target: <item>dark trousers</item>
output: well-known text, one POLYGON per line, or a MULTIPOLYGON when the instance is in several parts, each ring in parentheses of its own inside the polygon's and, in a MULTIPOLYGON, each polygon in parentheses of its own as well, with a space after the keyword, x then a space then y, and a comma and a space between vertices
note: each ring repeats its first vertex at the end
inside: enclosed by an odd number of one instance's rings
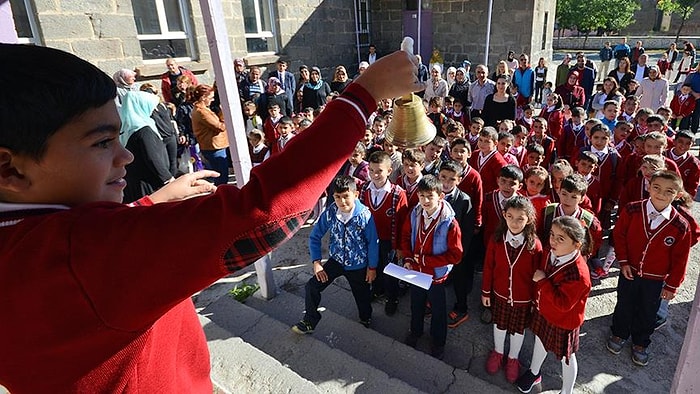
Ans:
POLYGON ((446 295, 444 284, 437 284, 433 283, 428 291, 416 286, 411 286, 411 333, 416 336, 422 336, 424 329, 424 320, 426 301, 430 301, 432 310, 430 333, 432 338, 433 344, 439 346, 444 346, 446 341, 447 329, 446 295))
POLYGON ((632 343, 638 346, 648 347, 651 342, 650 337, 654 330, 656 314, 660 304, 660 295, 664 282, 636 277, 631 281, 620 275, 618 280, 617 295, 617 303, 613 314, 612 335, 625 339, 632 337, 632 343))
POLYGON ((322 316, 317 310, 321 300, 321 292, 327 288, 334 280, 340 276, 345 276, 349 283, 358 309, 360 320, 366 321, 370 319, 372 314, 370 285, 366 281, 366 269, 350 270, 345 270, 342 264, 333 259, 329 259, 323 266, 325 271, 328 276, 328 280, 324 283, 319 282, 315 275, 308 281, 305 287, 306 292, 305 303, 305 313, 304 320, 308 322, 315 328, 322 316))
POLYGON ((700 104, 696 104, 696 106, 694 111, 692 115, 692 118, 690 124, 690 131, 694 133, 697 133, 700 129, 700 104))
POLYGON ((173 177, 177 176, 177 150, 178 146, 177 141, 177 135, 171 135, 171 136, 163 138, 163 142, 168 156, 169 164, 169 170, 173 177))
POLYGON ((541 103, 542 101, 542 93, 545 81, 536 81, 535 84, 535 92, 534 97, 535 103, 541 103))
MULTIPOLYGON (((468 295, 472 292, 473 287, 475 268, 474 263, 474 259, 470 257, 471 253, 466 253, 460 263, 454 266, 450 274, 450 278, 453 284, 456 300, 453 310, 463 313, 468 313, 468 295)), ((471 242, 469 251, 475 243, 471 242)))
POLYGON ((395 260, 393 256, 392 242, 389 240, 379 240, 379 259, 377 271, 377 276, 372 288, 372 292, 376 295, 384 294, 389 301, 396 301, 398 297, 399 282, 397 278, 384 274, 383 271, 387 264, 395 260))

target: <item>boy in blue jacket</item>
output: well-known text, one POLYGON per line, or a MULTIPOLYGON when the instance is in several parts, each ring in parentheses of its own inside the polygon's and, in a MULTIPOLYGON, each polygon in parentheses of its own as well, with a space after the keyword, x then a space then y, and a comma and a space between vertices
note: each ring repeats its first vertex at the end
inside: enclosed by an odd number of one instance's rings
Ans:
POLYGON ((314 276, 306 283, 305 312, 304 319, 292 327, 293 331, 299 334, 311 334, 322 317, 317 310, 321 300, 321 292, 340 276, 345 276, 349 283, 358 308, 360 323, 369 329, 372 313, 370 284, 375 280, 379 254, 379 242, 375 224, 369 209, 359 201, 355 180, 347 175, 335 178, 331 186, 334 202, 321 215, 310 236, 309 248, 313 264, 314 276), (321 263, 321 242, 324 235, 330 230, 329 257, 325 264, 321 263))

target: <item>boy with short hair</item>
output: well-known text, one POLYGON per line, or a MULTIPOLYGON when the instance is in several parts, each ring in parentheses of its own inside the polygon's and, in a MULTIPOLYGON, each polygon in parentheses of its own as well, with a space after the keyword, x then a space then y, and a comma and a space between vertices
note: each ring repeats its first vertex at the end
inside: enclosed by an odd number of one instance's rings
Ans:
POLYGON ((613 131, 613 140, 612 142, 615 148, 620 155, 623 161, 632 154, 634 150, 631 144, 627 140, 633 128, 633 126, 629 121, 619 120, 616 125, 613 131))
POLYGON ((684 279, 691 245, 691 234, 688 222, 671 204, 683 189, 682 179, 673 171, 658 171, 651 176, 649 199, 631 203, 623 207, 613 233, 616 254, 620 267, 617 291, 617 303, 612 317, 611 335, 606 344, 607 349, 614 354, 619 354, 631 335, 632 341, 632 361, 639 366, 647 366, 649 357, 647 349, 651 342, 650 337, 653 332, 657 313, 661 300, 672 300, 684 279))
POLYGON ((592 205, 592 212, 600 217, 602 206, 603 197, 600 179, 592 174, 597 170, 599 160, 597 155, 590 151, 581 151, 576 162, 577 173, 583 176, 588 184, 588 188, 586 194, 590 200, 592 205))
POLYGON ((481 176, 473 167, 469 165, 469 160, 472 155, 470 148, 470 144, 464 139, 458 138, 453 141, 450 152, 452 160, 460 166, 461 170, 460 174, 461 180, 457 187, 469 196, 475 211, 475 228, 480 230, 482 222, 482 217, 481 210, 483 195, 483 188, 481 176))
POLYGON ((269 105, 267 109, 269 116, 264 122, 263 127, 263 131, 266 137, 266 141, 269 147, 274 150, 278 140, 279 136, 279 129, 278 131, 279 122, 283 117, 280 111, 280 108, 278 104, 273 102, 269 105))
POLYGON ((557 146, 558 158, 570 160, 577 155, 580 149, 584 147, 587 141, 584 124, 585 116, 585 110, 580 107, 575 107, 571 109, 571 118, 567 121, 565 123, 562 136, 557 142, 557 146))
POLYGON ((339 176, 332 181, 331 188, 334 202, 322 212, 310 235, 309 247, 314 273, 305 286, 305 313, 303 319, 291 328, 297 334, 309 334, 313 333, 322 316, 317 310, 321 301, 321 293, 340 276, 344 276, 348 281, 359 312, 359 321, 364 327, 370 328, 372 312, 370 284, 375 280, 379 249, 377 232, 370 210, 357 199, 358 193, 355 180, 349 176, 339 176), (321 246, 322 239, 329 231, 329 258, 325 263, 321 264, 322 254, 321 246))
POLYGON ((623 165, 622 171, 623 171, 621 180, 624 185, 626 183, 631 179, 639 175, 638 171, 641 165, 641 160, 644 155, 660 155, 664 157, 666 170, 673 171, 680 175, 680 172, 675 161, 668 157, 664 156, 667 144, 667 138, 664 134, 657 132, 651 132, 644 135, 643 152, 639 152, 639 154, 630 155, 623 165))
POLYGON ((506 201, 515 195, 520 191, 523 184, 524 176, 522 171, 517 166, 511 165, 507 165, 502 168, 497 179, 498 189, 485 194, 482 205, 483 238, 485 247, 492 241, 496 229, 500 223, 503 216, 503 212, 506 201))
POLYGON ((478 141, 481 131, 484 127, 485 123, 483 119, 479 117, 474 117, 471 121, 468 131, 469 131, 466 136, 466 140, 469 142, 471 151, 474 152, 478 150, 478 141))
POLYGON ((425 154, 425 165, 422 171, 423 175, 431 174, 437 176, 440 166, 442 162, 441 156, 446 143, 446 139, 437 135, 431 142, 423 147, 423 150, 425 154))
POLYGON ((695 98, 692 93, 692 88, 690 84, 686 84, 684 83, 674 96, 670 104, 670 107, 672 111, 673 127, 678 130, 682 130, 689 129, 693 113, 697 104, 695 98))
POLYGON ((386 121, 383 116, 376 116, 373 120, 371 127, 374 138, 372 142, 373 144, 377 144, 386 137, 384 135, 387 125, 386 121))
POLYGON ((382 273, 387 264, 395 260, 396 251, 400 248, 399 242, 403 221, 407 213, 407 198, 404 190, 390 181, 389 177, 392 171, 390 155, 382 150, 371 154, 369 158, 369 169, 370 181, 363 185, 360 194, 360 201, 369 208, 375 222, 379 239, 379 253, 378 278, 375 282, 372 289, 375 296, 385 295, 387 299, 385 306, 385 313, 390 316, 394 315, 398 307, 398 279, 382 273))
POLYGON ((622 208, 631 202, 640 201, 649 198, 649 185, 653 174, 658 171, 665 170, 665 162, 662 156, 658 155, 646 155, 642 157, 640 168, 641 177, 635 177, 629 180, 624 186, 620 195, 619 202, 619 207, 622 208))
POLYGON ((605 125, 600 125, 592 127, 590 133, 591 146, 583 151, 590 151, 598 158, 598 162, 594 170, 593 174, 599 181, 601 208, 597 213, 595 209, 595 201, 592 200, 595 214, 600 212, 600 219, 604 229, 609 229, 612 225, 611 211, 617 203, 622 185, 618 177, 618 173, 622 160, 619 154, 610 144, 610 135, 609 131, 605 125))
POLYGON ((293 132, 294 128, 294 124, 292 119, 290 117, 284 116, 277 123, 276 129, 279 134, 274 144, 271 148, 271 155, 275 155, 280 153, 285 149, 287 145, 294 136, 293 132))
POLYGON ((405 149, 402 155, 402 174, 397 180, 396 184, 404 189, 407 195, 408 207, 409 210, 418 204, 417 184, 423 176, 422 172, 425 160, 425 153, 419 149, 405 149))
POLYGON ((620 110, 620 102, 613 100, 607 100, 603 105, 602 111, 603 113, 603 117, 601 120, 605 126, 607 126, 608 130, 614 130, 620 110))
POLYGON ((474 274, 474 261, 470 257, 468 251, 470 250, 475 226, 475 210, 469 196, 456 186, 462 181, 461 174, 462 168, 454 161, 442 163, 439 174, 439 180, 442 186, 442 190, 445 195, 444 199, 448 202, 455 212, 455 218, 461 230, 461 239, 463 252, 461 262, 457 264, 449 275, 454 287, 456 301, 448 316, 448 328, 455 328, 469 319, 467 298, 473 288, 474 274))
POLYGON ((113 80, 88 62, 54 48, 0 43, 0 82, 11 94, 0 94, 0 235, 0 269, 4 274, 0 276, 2 300, 22 300, 6 304, 0 331, 0 383, 12 392, 44 393, 49 392, 164 392, 211 393, 210 359, 202 329, 190 296, 221 278, 252 263, 292 236, 361 136, 368 110, 380 96, 397 97, 415 88, 412 62, 402 53, 387 56, 346 89, 347 94, 329 104, 324 115, 281 154, 255 168, 249 182, 242 188, 224 185, 215 189, 202 178, 219 175, 209 170, 182 176, 132 206, 121 205, 125 167, 134 157, 119 143, 120 121, 115 105, 116 89, 113 80), (167 231, 187 228, 190 243, 204 247, 179 247, 171 242, 153 242, 167 231), (32 116, 40 104, 43 116, 32 116), (156 202, 169 200, 173 203, 148 206, 156 202), (210 195, 183 199, 203 192, 210 195))
POLYGON ((392 183, 395 183, 398 178, 400 177, 402 168, 402 153, 398 150, 396 146, 385 138, 380 141, 383 151, 389 154, 392 164, 392 171, 389 178, 392 183))
POLYGON ((425 290, 416 286, 411 286, 411 323, 410 332, 405 341, 408 346, 415 347, 424 330, 424 318, 426 301, 430 302, 432 310, 431 321, 431 355, 439 359, 443 358, 447 332, 447 319, 445 282, 453 265, 461 261, 463 253, 461 238, 461 231, 453 210, 449 203, 445 202, 441 183, 433 175, 425 175, 418 184, 420 203, 410 213, 404 224, 401 239, 401 245, 404 267, 431 275, 434 279, 429 289, 425 290))
POLYGON ((700 184, 700 161, 697 157, 690 154, 689 151, 692 147, 694 142, 694 136, 689 130, 680 130, 675 136, 674 147, 666 151, 666 157, 674 161, 679 170, 685 191, 692 197, 694 197, 700 184))
POLYGON ((639 109, 639 105, 640 97, 633 95, 628 95, 625 99, 622 112, 618 118, 618 120, 624 120, 628 122, 633 123, 635 120, 637 112, 639 109))
POLYGON ((478 143, 479 149, 478 154, 472 155, 469 159, 469 163, 480 175, 484 192, 488 192, 498 189, 497 180, 501 168, 508 165, 497 149, 498 137, 497 131, 492 126, 486 126, 480 133, 478 143))
POLYGON ((440 97, 432 97, 429 101, 429 110, 428 117, 436 128, 439 136, 445 137, 442 129, 444 124, 446 123, 448 119, 446 115, 442 112, 443 104, 443 99, 440 97))
POLYGON ((521 169, 525 172, 530 168, 539 166, 543 163, 544 159, 545 153, 544 147, 537 143, 532 143, 527 145, 523 163, 521 165, 521 169))

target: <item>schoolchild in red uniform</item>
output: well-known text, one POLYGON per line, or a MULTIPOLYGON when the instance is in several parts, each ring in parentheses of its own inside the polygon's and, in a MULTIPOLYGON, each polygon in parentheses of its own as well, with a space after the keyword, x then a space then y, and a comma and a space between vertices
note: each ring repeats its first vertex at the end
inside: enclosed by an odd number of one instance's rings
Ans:
POLYGON ((641 160, 644 155, 650 155, 650 154, 663 156, 667 170, 676 172, 677 174, 681 175, 676 162, 670 158, 664 155, 667 145, 667 136, 659 132, 651 132, 644 135, 643 152, 634 155, 630 155, 623 165, 621 177, 622 177, 622 182, 626 183, 630 179, 639 175, 638 170, 641 164, 641 160))
POLYGON ((485 123, 481 117, 475 117, 471 119, 471 124, 469 125, 468 132, 465 138, 469 143, 472 152, 476 152, 479 148, 478 147, 478 140, 481 132, 484 127, 485 123))
POLYGON ((524 330, 529 325, 531 305, 534 294, 534 285, 531 278, 542 260, 542 246, 536 235, 535 222, 535 212, 531 202, 522 196, 515 196, 505 201, 500 222, 493 240, 488 245, 484 265, 481 300, 484 307, 492 308, 494 343, 494 347, 486 361, 486 371, 490 374, 494 374, 504 367, 506 379, 514 384, 520 374, 519 354, 524 338, 524 330), (504 346, 506 339, 508 333, 510 348, 504 365, 504 346))
POLYGON ((673 171, 660 171, 652 174, 649 192, 649 199, 631 203, 622 208, 620 216, 613 232, 616 254, 620 267, 621 274, 618 280, 617 295, 617 303, 613 314, 611 330, 612 334, 605 345, 612 354, 619 354, 631 335, 632 341, 632 362, 643 367, 648 364, 649 355, 647 349, 651 342, 650 336, 654 331, 657 311, 661 300, 672 300, 684 279, 692 240, 689 223, 671 204, 683 190, 682 179, 673 171))
POLYGON ((536 143, 531 143, 526 146, 524 158, 521 164, 521 169, 525 172, 531 168, 541 166, 544 160, 544 148, 540 144, 536 143))
POLYGON ((684 190, 691 196, 695 196, 700 182, 700 160, 695 156, 690 154, 689 151, 693 145, 694 139, 694 135, 690 132, 686 130, 682 130, 676 133, 674 147, 666 151, 666 157, 674 161, 678 168, 683 182, 684 190))
MULTIPOLYGON (((620 191, 622 186, 618 178, 618 171, 621 164, 622 160, 619 154, 610 144, 610 132, 605 125, 597 125, 592 127, 590 132, 591 146, 583 150, 589 151, 598 157, 598 162, 593 174, 599 181, 601 202, 600 217, 601 223, 605 229, 611 228, 612 224, 611 212, 613 208, 617 203, 620 191)), ((595 202, 593 205, 595 214, 595 202)))
POLYGON ((454 140, 451 148, 450 155, 452 160, 459 164, 462 169, 461 176, 461 181, 458 186, 459 189, 468 194, 472 201, 473 206, 475 210, 476 229, 480 229, 482 225, 482 202, 484 193, 481 174, 469 164, 469 160, 472 155, 470 144, 464 139, 459 138, 454 140))
POLYGON ((524 159, 526 152, 526 148, 527 136, 529 133, 524 126, 516 124, 513 128, 511 133, 514 137, 513 145, 509 149, 508 153, 512 154, 517 160, 517 165, 521 165, 524 159))
POLYGON ((403 188, 407 196, 408 209, 411 209, 418 204, 417 184, 423 176, 422 172, 425 161, 425 153, 418 149, 406 149, 402 154, 402 175, 397 180, 396 184, 402 188, 403 188))
MULTIPOLYGON (((559 203, 559 194, 562 182, 566 177, 573 174, 574 170, 570 163, 566 160, 557 160, 552 166, 550 170, 551 190, 549 194, 550 200, 553 203, 559 203)), ((592 211, 592 204, 590 200, 587 196, 584 196, 582 200, 579 204, 580 207, 586 210, 592 211)))
POLYGON ((503 211, 506 201, 514 196, 520 191, 523 184, 523 172, 516 166, 509 165, 502 168, 497 179, 498 189, 486 194, 482 203, 482 219, 483 223, 482 227, 484 246, 486 249, 489 243, 493 241, 493 236, 502 219, 503 211))
POLYGON ((537 119, 546 119, 546 129, 550 137, 554 140, 560 139, 563 133, 564 121, 565 120, 563 110, 564 105, 561 96, 556 93, 551 93, 547 98, 547 106, 543 107, 537 119))
POLYGON ((598 216, 599 216, 601 211, 603 198, 601 184, 598 178, 594 174, 598 164, 598 156, 589 151, 583 151, 579 153, 578 160, 576 161, 577 173, 583 176, 589 185, 586 194, 592 205, 592 212, 598 216))
POLYGON ((676 92, 670 104, 670 108, 672 112, 673 127, 679 130, 684 130, 690 127, 692 115, 697 104, 696 98, 692 95, 692 89, 690 84, 684 84, 679 91, 676 92))
POLYGON ((277 123, 277 127, 278 137, 274 144, 271 147, 271 156, 277 155, 285 149, 287 145, 294 136, 293 132, 294 128, 294 124, 292 119, 290 117, 284 116, 277 123))
POLYGON ((205 337, 190 296, 230 273, 246 267, 292 236, 360 139, 370 110, 381 97, 397 97, 419 87, 415 82, 416 66, 404 52, 382 57, 330 104, 312 127, 291 141, 285 151, 253 169, 250 181, 243 187, 220 185, 216 190, 201 178, 219 175, 211 170, 185 175, 131 206, 121 205, 125 167, 134 157, 119 143, 120 121, 114 101, 116 90, 113 80, 91 64, 63 51, 41 46, 0 44, 0 81, 13 94, 0 94, 0 197, 2 208, 0 212, 0 299, 17 301, 5 304, 0 331, 0 384, 15 393, 78 392, 163 392, 212 393, 209 356, 205 337), (152 242, 166 231, 186 228, 195 247, 180 247, 170 242, 152 242), (175 192, 166 197, 175 202, 154 205, 161 191, 175 192), (178 201, 198 193, 211 194, 178 201), (42 116, 34 116, 41 105, 42 116))
POLYGON ((619 207, 622 208, 632 202, 644 200, 649 198, 649 185, 653 174, 658 171, 665 170, 665 162, 661 156, 657 155, 646 155, 642 158, 642 162, 640 169, 641 177, 635 177, 629 180, 625 185, 620 195, 619 202, 619 207))
POLYGON ((549 351, 561 360, 562 372, 562 394, 573 394, 578 368, 576 356, 579 346, 579 332, 584 320, 585 307, 591 287, 590 279, 585 257, 590 252, 587 246, 589 242, 588 233, 582 224, 576 218, 564 216, 554 220, 549 237, 550 252, 543 253, 543 259, 539 269, 534 274, 532 279, 535 283, 535 306, 530 327, 535 336, 535 342, 530 367, 517 381, 517 386, 520 391, 526 393, 530 392, 533 386, 541 382, 541 367, 549 351))
POLYGON ((542 162, 540 165, 547 168, 557 159, 556 144, 553 138, 547 135, 547 121, 543 118, 536 118, 533 123, 531 136, 528 139, 528 145, 534 144, 538 144, 542 146, 544 150, 544 157, 542 162))
POLYGON ((573 160, 572 156, 578 153, 582 147, 586 145, 587 141, 584 124, 586 115, 584 109, 580 107, 575 107, 571 109, 571 118, 565 122, 561 138, 557 140, 557 157, 571 161, 573 160))
POLYGON ((431 323, 431 355, 442 360, 447 334, 447 319, 445 281, 453 265, 461 261, 463 252, 461 238, 461 231, 452 208, 443 198, 442 185, 435 176, 427 175, 419 182, 418 189, 420 203, 410 213, 404 224, 401 237, 401 245, 404 267, 431 275, 433 279, 431 287, 427 290, 411 285, 411 319, 410 332, 405 341, 408 346, 415 347, 424 330, 424 320, 426 301, 430 302, 432 310, 431 323))
POLYGON ((545 168, 540 166, 532 166, 524 173, 524 187, 522 188, 520 193, 529 199, 535 208, 536 216, 550 203, 549 195, 549 184, 550 186, 549 174, 545 168))
POLYGON ((478 172, 481 177, 484 192, 489 192, 498 189, 497 180, 500 169, 508 164, 497 150, 498 137, 498 133, 494 127, 486 126, 480 133, 478 143, 479 150, 475 152, 469 159, 469 164, 478 172))
POLYGON ((634 148, 627 140, 633 127, 632 123, 625 121, 618 121, 615 126, 613 133, 613 138, 612 143, 618 153, 621 156, 623 163, 629 155, 633 154, 634 148))

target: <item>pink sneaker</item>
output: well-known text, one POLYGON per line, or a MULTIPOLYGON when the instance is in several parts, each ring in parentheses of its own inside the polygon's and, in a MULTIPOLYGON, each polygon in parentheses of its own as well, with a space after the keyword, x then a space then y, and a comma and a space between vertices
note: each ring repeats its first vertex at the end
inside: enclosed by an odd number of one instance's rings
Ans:
POLYGON ((493 350, 489 355, 486 362, 486 369, 487 373, 493 375, 497 373, 501 368, 503 363, 503 359, 504 355, 493 350))
POLYGON ((519 360, 512 358, 508 358, 505 365, 504 370, 505 368, 505 374, 507 381, 511 383, 515 383, 518 378, 520 374, 520 367, 519 360))

